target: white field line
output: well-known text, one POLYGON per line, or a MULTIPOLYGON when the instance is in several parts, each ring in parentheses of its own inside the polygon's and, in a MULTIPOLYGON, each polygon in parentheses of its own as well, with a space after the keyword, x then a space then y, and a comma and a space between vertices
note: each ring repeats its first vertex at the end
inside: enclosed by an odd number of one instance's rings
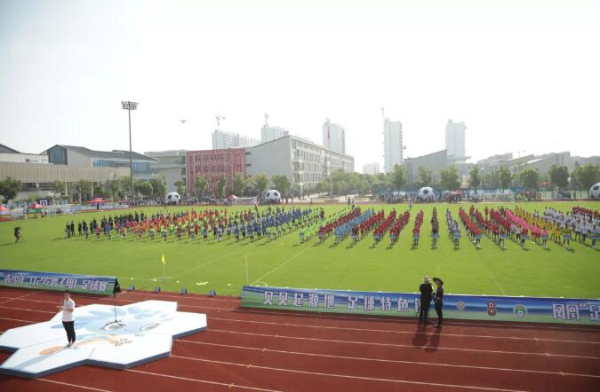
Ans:
POLYGON ((75 384, 64 382, 49 379, 45 378, 39 378, 35 381, 46 382, 60 385, 67 386, 86 390, 102 392, 111 392, 110 390, 102 389, 91 387, 75 384))
POLYGON ((39 293, 38 291, 33 291, 35 292, 32 292, 22 296, 13 298, 11 297, 0 297, 3 298, 11 298, 4 301, 0 302, 0 305, 3 304, 13 301, 22 299, 39 293))
POLYGON ((437 383, 412 381, 408 380, 396 379, 377 378, 347 375, 296 370, 292 369, 286 369, 255 365, 221 361, 173 355, 170 357, 188 360, 239 367, 243 367, 249 369, 255 369, 268 370, 272 371, 326 377, 351 379, 356 380, 361 380, 371 382, 383 382, 399 384, 419 385, 428 386, 432 386, 448 388, 456 388, 480 390, 493 391, 516 392, 525 392, 521 390, 516 390, 496 388, 475 386, 437 383))
MULTIPOLYGON (((212 320, 231 322, 247 323, 267 325, 291 327, 323 329, 339 330, 382 333, 414 335, 430 335, 426 332, 401 331, 399 330, 388 330, 361 328, 330 326, 309 325, 304 324, 269 322, 216 317, 209 317, 212 320)), ((449 337, 447 336, 470 338, 495 339, 500 340, 516 340, 549 342, 570 343, 589 345, 600 345, 600 341, 598 342, 579 340, 570 340, 543 338, 519 337, 514 337, 510 336, 506 337, 489 335, 482 335, 464 334, 448 333, 444 332, 442 336, 449 337)))
MULTIPOLYGON (((274 338, 289 339, 305 341, 314 341, 328 343, 367 345, 385 347, 395 347, 402 348, 417 349, 415 346, 407 344, 398 344, 360 341, 329 339, 299 337, 283 335, 262 334, 238 331, 231 331, 215 329, 210 328, 210 332, 223 333, 242 335, 266 337, 274 338)), ((537 353, 511 351, 475 349, 452 347, 430 346, 423 346, 418 349, 430 349, 465 352, 473 352, 485 354, 498 354, 515 355, 532 356, 553 357, 574 358, 581 359, 600 360, 600 357, 563 354, 537 353)))
POLYGON ((253 285, 263 281, 263 279, 269 276, 277 270, 285 265, 297 257, 301 254, 312 248, 308 247, 307 247, 302 250, 298 252, 284 261, 280 264, 272 269, 262 276, 254 281, 252 284, 253 285))
POLYGON ((194 382, 215 385, 224 386, 230 388, 243 389, 256 391, 273 392, 280 392, 276 390, 247 386, 239 385, 232 383, 224 383, 213 381, 183 377, 165 374, 131 369, 127 369, 124 371, 135 373, 155 376, 181 380, 194 382))
POLYGON ((388 363, 393 363, 411 365, 439 367, 457 368, 483 370, 525 373, 542 374, 562 376, 589 377, 592 378, 600 378, 600 375, 595 375, 537 370, 517 369, 467 365, 427 362, 400 360, 393 360, 373 358, 312 353, 278 350, 265 348, 231 345, 207 342, 201 342, 184 339, 179 339, 178 342, 194 344, 221 347, 238 349, 242 350, 259 351, 265 353, 274 353, 325 358, 338 359, 342 359, 388 363))

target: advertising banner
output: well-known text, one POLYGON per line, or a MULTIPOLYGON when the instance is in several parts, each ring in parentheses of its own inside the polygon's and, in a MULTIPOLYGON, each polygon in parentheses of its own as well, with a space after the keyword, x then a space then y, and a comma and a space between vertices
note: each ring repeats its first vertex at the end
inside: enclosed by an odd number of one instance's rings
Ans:
MULTIPOLYGON (((366 292, 358 291, 324 290, 248 286, 244 286, 241 294, 243 307, 314 312, 354 314, 377 316, 396 316, 417 318, 420 307, 420 298, 418 294, 409 293, 366 292)), ((443 310, 445 319, 529 322, 541 323, 584 324, 600 326, 600 300, 583 299, 493 296, 455 295, 445 295, 443 310)), ((429 317, 434 321, 436 317, 433 302, 430 307, 429 317)))
POLYGON ((16 270, 0 270, 0 286, 42 290, 52 290, 61 291, 68 290, 73 292, 102 295, 111 295, 115 292, 121 291, 116 277, 111 277, 69 274, 45 272, 20 271, 16 270))

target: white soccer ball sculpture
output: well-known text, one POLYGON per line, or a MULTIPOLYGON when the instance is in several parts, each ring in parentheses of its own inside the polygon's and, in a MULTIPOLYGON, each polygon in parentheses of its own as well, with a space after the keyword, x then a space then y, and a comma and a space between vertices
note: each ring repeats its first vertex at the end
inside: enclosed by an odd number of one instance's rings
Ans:
POLYGON ((600 183, 598 183, 596 184, 590 188, 590 197, 593 199, 600 200, 600 183))
POLYGON ((275 202, 277 203, 281 201, 281 195, 279 191, 275 190, 269 190, 264 193, 263 200, 270 202, 275 202))
POLYGON ((422 198, 424 200, 434 200, 435 196, 433 189, 430 187, 423 187, 419 189, 418 193, 418 197, 422 198))
POLYGON ((181 198, 181 196, 176 192, 169 192, 166 196, 165 200, 167 204, 177 204, 180 202, 181 198))

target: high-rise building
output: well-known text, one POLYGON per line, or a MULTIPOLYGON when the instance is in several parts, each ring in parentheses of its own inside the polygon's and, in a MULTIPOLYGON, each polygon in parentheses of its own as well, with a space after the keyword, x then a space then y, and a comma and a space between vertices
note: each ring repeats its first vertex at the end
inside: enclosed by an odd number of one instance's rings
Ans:
POLYGON ((215 129, 212 135, 212 149, 222 149, 233 148, 246 147, 253 146, 259 144, 259 141, 244 135, 240 135, 236 133, 223 131, 219 129, 215 129))
POLYGON ((392 172, 395 165, 403 165, 403 146, 402 123, 399 121, 391 121, 387 117, 384 120, 384 172, 388 173, 392 172))
POLYGON ((374 163, 370 163, 363 165, 363 174, 366 174, 375 175, 380 173, 380 167, 379 163, 375 162, 374 163))
POLYGON ((265 123, 261 130, 261 143, 266 143, 273 140, 289 135, 288 131, 281 127, 271 126, 265 123))
POLYGON ((260 144, 260 141, 256 139, 248 137, 249 136, 243 135, 239 135, 239 140, 237 148, 238 147, 249 147, 254 146, 260 144))
POLYGON ((323 125, 323 146, 327 149, 338 153, 345 154, 345 131, 343 127, 339 124, 331 123, 328 118, 323 125))
POLYGON ((445 129, 445 136, 446 148, 448 156, 448 160, 452 162, 463 162, 467 159, 465 147, 465 133, 466 127, 464 122, 454 122, 453 120, 449 120, 445 129))

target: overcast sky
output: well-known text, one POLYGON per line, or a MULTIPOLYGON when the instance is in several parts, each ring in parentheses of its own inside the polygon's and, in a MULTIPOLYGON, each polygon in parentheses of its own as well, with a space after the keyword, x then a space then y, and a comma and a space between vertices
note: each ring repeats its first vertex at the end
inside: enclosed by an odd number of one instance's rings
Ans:
POLYGON ((477 158, 508 152, 541 153, 562 150, 585 156, 600 154, 600 1, 561 0, 381 1, 322 0, 282 1, 151 1, 0 0, 0 142, 23 152, 39 152, 55 144, 73 144, 101 150, 128 149, 127 113, 120 108, 122 99, 141 102, 133 117, 133 149, 140 152, 170 149, 209 149, 217 112, 226 117, 221 128, 259 138, 266 111, 271 124, 285 127, 293 134, 321 143, 322 125, 326 117, 346 128, 347 152, 355 157, 357 172, 369 161, 383 162, 382 105, 386 116, 403 122, 406 155, 413 157, 444 149, 444 126, 449 118, 467 123, 467 155, 477 158))

